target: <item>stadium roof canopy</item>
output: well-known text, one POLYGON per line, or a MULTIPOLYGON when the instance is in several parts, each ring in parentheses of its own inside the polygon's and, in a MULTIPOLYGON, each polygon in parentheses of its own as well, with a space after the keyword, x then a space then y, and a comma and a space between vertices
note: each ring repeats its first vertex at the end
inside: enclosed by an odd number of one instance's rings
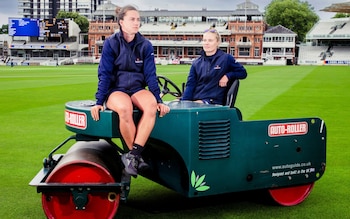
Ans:
POLYGON ((255 9, 249 9, 245 10, 239 9, 237 10, 180 10, 182 11, 178 10, 177 11, 173 10, 160 10, 140 11, 140 15, 143 17, 148 17, 152 16, 159 17, 190 17, 188 16, 195 17, 202 17, 200 16, 209 17, 220 17, 239 16, 243 16, 247 15, 254 16, 261 16, 263 15, 259 10, 255 9))
POLYGON ((350 2, 345 2, 343 3, 335 3, 330 6, 327 7, 323 9, 321 9, 321 11, 332 12, 349 13, 350 13, 350 2))
MULTIPOLYGON (((202 10, 172 10, 155 8, 154 10, 140 10, 140 16, 143 17, 221 17, 244 16, 259 17, 263 16, 263 13, 259 11, 259 6, 249 1, 251 0, 247 0, 242 3, 237 5, 237 9, 233 10, 209 10, 206 8, 202 8, 202 10)), ((97 9, 93 14, 96 16, 106 15, 107 16, 115 16, 115 10, 118 6, 108 1, 107 3, 98 6, 97 9)))

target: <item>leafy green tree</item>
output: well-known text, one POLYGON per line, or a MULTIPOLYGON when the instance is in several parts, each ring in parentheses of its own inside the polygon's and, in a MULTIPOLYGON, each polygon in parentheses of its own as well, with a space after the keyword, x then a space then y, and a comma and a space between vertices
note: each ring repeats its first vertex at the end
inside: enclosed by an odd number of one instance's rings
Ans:
POLYGON ((8 34, 8 25, 6 24, 7 25, 2 25, 1 29, 0 30, 0 34, 8 34))
POLYGON ((336 13, 336 15, 332 18, 345 18, 350 17, 350 14, 348 13, 336 13))
POLYGON ((87 33, 88 31, 89 26, 89 22, 87 18, 85 16, 81 16, 79 13, 75 12, 71 12, 59 11, 56 17, 57 18, 69 18, 73 19, 74 22, 77 23, 80 28, 82 33, 87 33))
POLYGON ((291 30, 297 34, 299 41, 304 41, 306 33, 310 30, 319 19, 318 15, 314 12, 314 8, 306 1, 294 0, 272 0, 270 4, 265 8, 265 18, 268 25, 272 26, 281 25, 291 30))

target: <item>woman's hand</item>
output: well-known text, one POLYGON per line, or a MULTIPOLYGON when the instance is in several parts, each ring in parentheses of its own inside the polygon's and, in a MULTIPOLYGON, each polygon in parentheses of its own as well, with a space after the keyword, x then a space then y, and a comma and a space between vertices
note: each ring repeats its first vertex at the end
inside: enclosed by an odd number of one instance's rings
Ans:
POLYGON ((92 107, 91 108, 91 115, 93 119, 93 120, 98 121, 99 119, 99 113, 100 111, 104 111, 104 107, 100 105, 96 105, 92 107))
POLYGON ((162 103, 158 103, 157 108, 157 109, 159 112, 159 117, 162 117, 166 114, 170 112, 170 108, 169 106, 162 103))
POLYGON ((225 75, 220 79, 219 84, 219 86, 222 87, 226 87, 228 83, 229 80, 227 76, 225 75))

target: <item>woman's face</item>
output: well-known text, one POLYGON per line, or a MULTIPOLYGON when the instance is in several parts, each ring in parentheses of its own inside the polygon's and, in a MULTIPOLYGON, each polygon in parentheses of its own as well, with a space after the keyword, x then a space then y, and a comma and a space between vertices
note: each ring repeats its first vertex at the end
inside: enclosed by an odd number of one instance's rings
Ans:
POLYGON ((132 35, 136 34, 139 30, 140 26, 140 17, 139 12, 134 10, 131 10, 126 12, 124 18, 119 22, 122 28, 123 32, 132 35))
POLYGON ((213 55, 215 54, 218 48, 220 42, 219 42, 218 38, 218 34, 216 32, 212 32, 208 31, 203 34, 203 38, 202 43, 203 49, 208 56, 213 55))

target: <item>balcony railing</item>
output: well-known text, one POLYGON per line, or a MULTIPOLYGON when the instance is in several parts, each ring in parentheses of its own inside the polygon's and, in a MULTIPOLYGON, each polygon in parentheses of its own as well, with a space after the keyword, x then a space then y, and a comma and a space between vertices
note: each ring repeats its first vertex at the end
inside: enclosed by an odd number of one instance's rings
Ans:
POLYGON ((236 42, 237 46, 245 46, 249 47, 253 45, 252 44, 251 42, 237 42, 237 44, 236 42))

